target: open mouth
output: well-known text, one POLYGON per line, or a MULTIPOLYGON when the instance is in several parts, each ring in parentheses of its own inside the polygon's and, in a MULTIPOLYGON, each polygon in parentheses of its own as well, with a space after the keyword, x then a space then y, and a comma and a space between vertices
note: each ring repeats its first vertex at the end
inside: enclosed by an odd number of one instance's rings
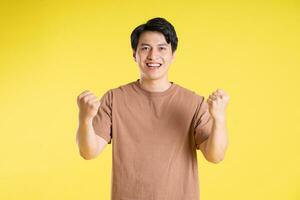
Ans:
POLYGON ((147 67, 152 68, 158 68, 163 64, 157 63, 146 63, 147 67))

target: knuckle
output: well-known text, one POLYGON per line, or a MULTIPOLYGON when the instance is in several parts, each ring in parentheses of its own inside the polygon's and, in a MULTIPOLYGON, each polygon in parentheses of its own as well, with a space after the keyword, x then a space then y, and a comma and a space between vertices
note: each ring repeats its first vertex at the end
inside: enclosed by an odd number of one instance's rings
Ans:
POLYGON ((82 100, 85 104, 88 103, 88 99, 89 98, 85 97, 83 98, 82 99, 82 100))

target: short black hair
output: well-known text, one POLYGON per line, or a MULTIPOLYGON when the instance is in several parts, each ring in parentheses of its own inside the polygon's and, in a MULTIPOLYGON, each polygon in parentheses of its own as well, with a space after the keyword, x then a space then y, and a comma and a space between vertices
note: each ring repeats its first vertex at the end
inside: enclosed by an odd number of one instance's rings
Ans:
POLYGON ((138 26, 132 31, 131 36, 131 46, 134 51, 136 51, 140 35, 144 32, 147 31, 155 31, 159 32, 163 34, 168 44, 171 43, 172 53, 176 51, 178 43, 178 40, 176 32, 172 24, 165 19, 161 17, 157 17, 149 20, 144 24, 142 24, 138 26))

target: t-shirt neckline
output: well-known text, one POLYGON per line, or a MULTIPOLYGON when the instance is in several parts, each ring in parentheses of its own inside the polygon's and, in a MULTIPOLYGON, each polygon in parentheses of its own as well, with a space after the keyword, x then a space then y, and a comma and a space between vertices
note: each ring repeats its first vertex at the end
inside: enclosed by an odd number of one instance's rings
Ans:
POLYGON ((140 91, 146 95, 151 96, 163 96, 170 93, 175 89, 175 85, 177 85, 172 81, 170 81, 171 85, 168 89, 164 90, 165 91, 157 92, 149 91, 143 88, 142 87, 139 81, 141 79, 137 79, 134 83, 135 87, 136 85, 137 87, 140 91))

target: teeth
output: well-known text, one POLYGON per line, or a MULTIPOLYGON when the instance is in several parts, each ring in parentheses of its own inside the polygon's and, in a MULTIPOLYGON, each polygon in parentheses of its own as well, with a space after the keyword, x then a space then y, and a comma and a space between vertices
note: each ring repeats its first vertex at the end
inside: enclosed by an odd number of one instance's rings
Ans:
POLYGON ((151 63, 147 63, 147 66, 154 67, 158 67, 162 64, 151 63))

